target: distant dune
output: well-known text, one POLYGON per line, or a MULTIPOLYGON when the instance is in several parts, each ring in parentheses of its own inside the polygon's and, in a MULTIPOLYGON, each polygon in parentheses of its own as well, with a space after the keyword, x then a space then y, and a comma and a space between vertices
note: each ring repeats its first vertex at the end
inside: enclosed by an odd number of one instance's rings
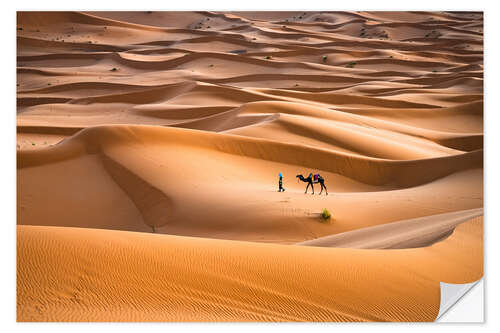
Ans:
POLYGON ((439 282, 468 283, 483 275, 483 13, 431 12, 17 12, 17 321, 434 321, 440 309, 439 282), (314 185, 315 195, 304 194, 306 183, 297 181, 296 174, 321 173, 329 194, 314 185), (285 192, 278 192, 278 172, 282 172, 285 192), (333 216, 324 222, 319 215, 325 207, 333 216))

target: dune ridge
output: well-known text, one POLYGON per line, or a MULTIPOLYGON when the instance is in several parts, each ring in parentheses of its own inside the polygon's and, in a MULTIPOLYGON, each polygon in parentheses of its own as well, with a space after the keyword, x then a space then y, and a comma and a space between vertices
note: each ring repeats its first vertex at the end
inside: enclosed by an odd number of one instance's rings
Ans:
POLYGON ((479 216, 483 214, 483 209, 473 209, 469 210, 442 214, 428 216, 421 218, 407 220, 389 223, 379 226, 371 227, 325 237, 303 242, 296 244, 311 246, 372 249, 373 248, 395 249, 423 247, 429 246, 446 238, 453 233, 457 225, 471 219, 471 217, 479 216))
POLYGON ((272 161, 277 161, 309 167, 313 167, 348 177, 372 185, 384 185, 392 182, 398 186, 415 186, 463 170, 482 167, 482 150, 444 157, 404 161, 386 160, 367 157, 359 157, 318 148, 304 147, 299 145, 227 134, 217 134, 208 132, 185 129, 162 128, 143 126, 116 125, 111 127, 102 126, 90 128, 80 132, 75 136, 55 147, 49 147, 43 150, 33 151, 23 151, 18 154, 18 167, 23 168, 59 161, 78 156, 85 153, 95 154, 106 150, 106 142, 112 147, 116 145, 159 144, 167 147, 183 145, 272 161), (453 162, 442 163, 445 159, 453 162))

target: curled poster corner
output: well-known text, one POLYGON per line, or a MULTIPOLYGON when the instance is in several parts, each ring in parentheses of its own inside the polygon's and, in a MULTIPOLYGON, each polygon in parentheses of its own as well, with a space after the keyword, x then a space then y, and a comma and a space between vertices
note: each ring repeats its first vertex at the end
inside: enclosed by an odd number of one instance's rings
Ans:
POLYGON ((448 283, 440 282, 440 292, 441 294, 440 309, 435 321, 442 321, 442 316, 462 298, 466 294, 479 282, 483 279, 481 279, 470 283, 460 284, 452 284, 448 283))

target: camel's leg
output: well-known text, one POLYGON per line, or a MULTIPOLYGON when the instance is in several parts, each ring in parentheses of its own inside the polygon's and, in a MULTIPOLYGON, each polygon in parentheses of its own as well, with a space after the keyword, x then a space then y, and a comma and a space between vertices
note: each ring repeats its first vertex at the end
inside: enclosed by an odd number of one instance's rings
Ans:
POLYGON ((306 187, 305 194, 307 194, 308 188, 310 184, 308 183, 306 187))
POLYGON ((326 193, 327 196, 328 194, 328 193, 326 185, 325 186, 323 182, 322 185, 323 186, 324 186, 326 193))
POLYGON ((313 196, 314 194, 314 188, 313 183, 311 183, 312 193, 313 196))

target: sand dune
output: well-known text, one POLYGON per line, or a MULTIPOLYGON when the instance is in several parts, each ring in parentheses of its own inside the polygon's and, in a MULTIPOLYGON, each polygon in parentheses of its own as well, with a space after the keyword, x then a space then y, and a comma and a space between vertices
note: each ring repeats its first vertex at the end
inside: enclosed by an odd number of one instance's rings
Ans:
POLYGON ((17 321, 433 321, 439 310, 439 283, 473 282, 482 276, 483 139, 483 13, 410 12, 17 12, 17 321), (304 194, 305 184, 295 177, 318 172, 324 177, 329 196, 316 185, 314 195, 304 194), (278 172, 283 173, 285 192, 277 192, 278 172), (330 221, 321 220, 320 213, 325 207, 333 214, 330 221))
POLYGON ((167 222, 155 224, 156 232, 202 236, 208 233, 215 238, 243 239, 288 242, 306 240, 317 236, 351 230, 362 225, 372 225, 416 216, 415 208, 423 205, 437 213, 456 209, 457 199, 464 208, 480 207, 482 186, 482 155, 480 151, 436 158, 400 161, 379 159, 277 141, 204 131, 148 126, 113 125, 88 128, 54 146, 36 150, 22 150, 18 153, 19 223, 24 224, 94 227, 143 231, 148 226, 147 217, 137 218, 143 210, 142 199, 157 203, 167 201, 172 203, 159 205, 155 218, 163 221, 167 215, 167 222), (302 195, 304 185, 295 183, 293 176, 316 167, 321 171, 329 187, 330 196, 316 197, 302 195), (369 201, 380 202, 374 211, 350 213, 353 204, 362 202, 369 197, 367 192, 375 192, 369 201), (317 214, 326 205, 334 208, 337 221, 330 225, 319 224, 317 214), (289 176, 284 180, 289 192, 284 196, 274 192, 275 170, 280 170, 289 176), (114 211, 121 205, 128 208, 124 212, 136 207, 137 212, 126 219, 114 211), (436 199, 435 194, 452 188, 454 183, 458 188, 451 194, 436 199), (381 214, 378 222, 366 220, 375 210, 381 214), (384 202, 392 205, 399 201, 402 205, 388 213, 384 202), (119 220, 128 227, 118 228, 108 221, 119 220), (290 218, 297 221, 299 228, 290 228, 290 218), (52 195, 47 197, 42 190, 50 186, 52 195), (423 197, 417 188, 434 193, 423 197), (343 193, 353 193, 354 197, 341 199, 343 193), (110 195, 121 188, 127 195, 122 199, 124 192, 110 195), (464 184, 473 184, 474 193, 464 184), (69 215, 82 211, 68 221, 69 215), (443 182, 430 182, 441 177, 443 182), (257 194, 262 192, 267 193, 263 198, 257 194), (95 174, 92 180, 88 179, 90 174, 95 174), (141 193, 138 198, 132 192, 141 193), (463 183, 468 178, 470 183, 463 183))
POLYGON ((380 226, 370 227, 344 233, 319 238, 297 244, 301 245, 342 248, 375 248, 394 249, 423 247, 431 245, 449 236, 454 230, 458 224, 471 219, 471 217, 480 216, 483 214, 483 209, 472 209, 463 211, 434 215, 413 219, 384 224, 380 226))
POLYGON ((379 250, 335 249, 253 243, 116 231, 60 227, 18 226, 18 320, 27 321, 117 321, 400 321, 433 321, 438 314, 440 299, 439 282, 460 283, 477 280, 482 274, 482 218, 478 217, 460 225, 448 239, 429 247, 405 250, 379 250))

